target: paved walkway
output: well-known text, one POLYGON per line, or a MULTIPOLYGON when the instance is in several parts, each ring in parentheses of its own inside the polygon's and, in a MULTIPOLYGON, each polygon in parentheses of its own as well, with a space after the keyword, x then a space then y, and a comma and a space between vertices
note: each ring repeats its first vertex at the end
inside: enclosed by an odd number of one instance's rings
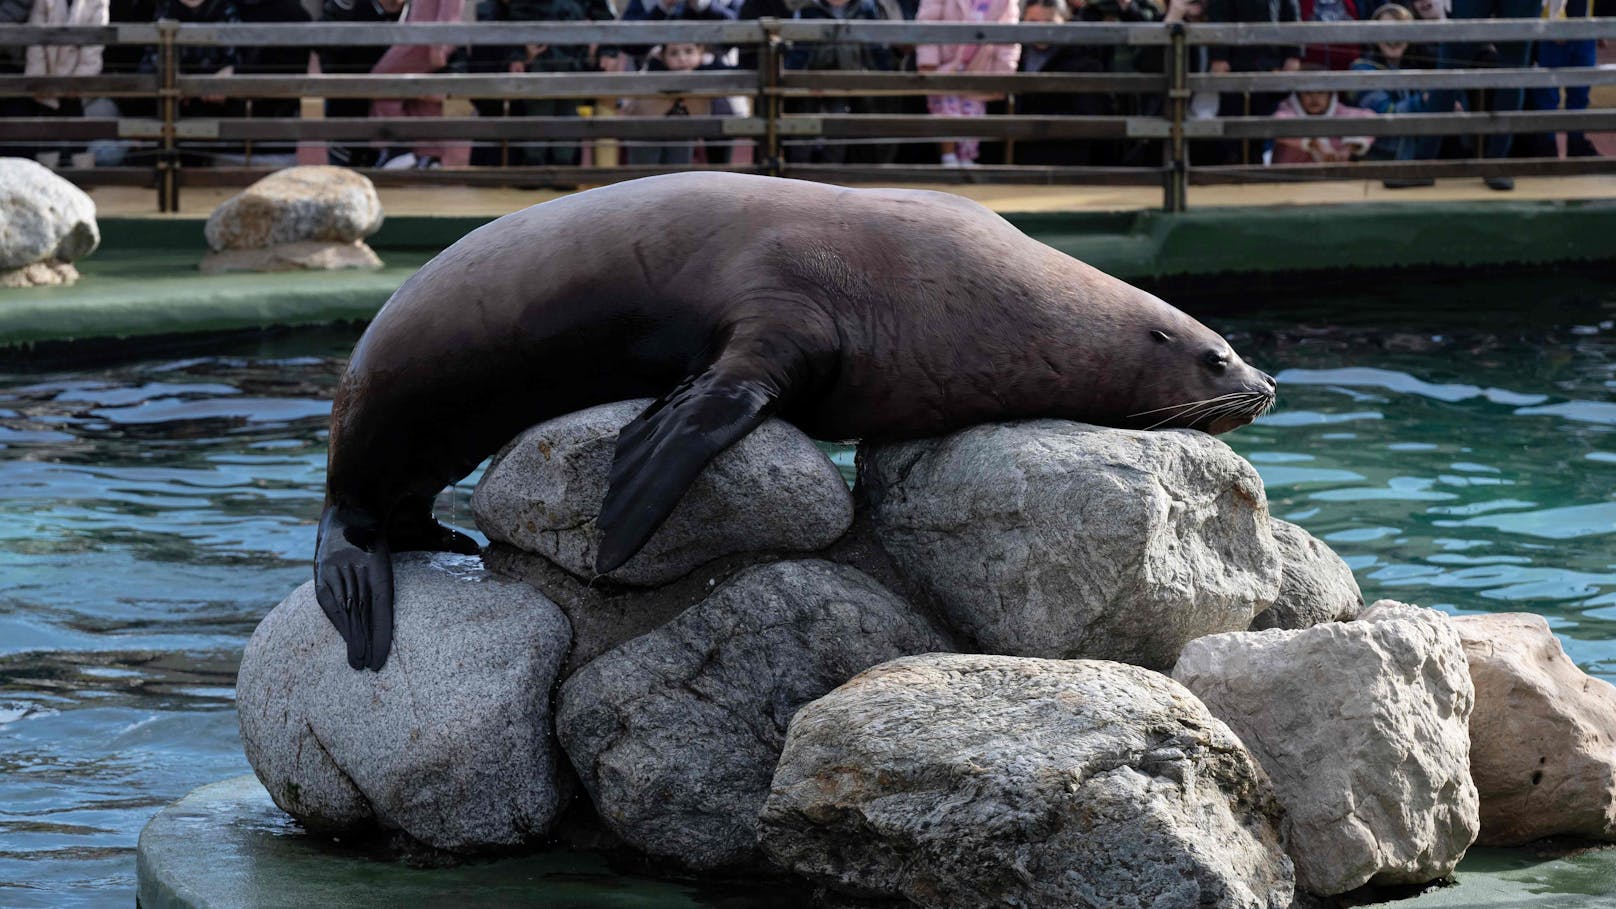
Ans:
MULTIPOLYGON (((1492 192, 1478 179, 1446 179, 1429 188, 1388 191, 1377 181, 1357 181, 1235 186, 1191 187, 1189 207, 1323 205, 1362 202, 1421 202, 1477 200, 1616 199, 1616 175, 1519 179, 1514 192, 1492 192)), ((959 193, 1003 212, 1068 211, 1122 211, 1157 208, 1163 203, 1161 190, 1149 187, 1001 186, 932 185, 925 187, 959 193)), ((497 216, 558 196, 559 192, 443 186, 418 188, 382 188, 380 193, 385 211, 391 215, 497 216)), ((91 193, 103 217, 159 217, 155 190, 124 187, 101 187, 91 193)), ((238 190, 222 188, 187 188, 182 191, 180 217, 206 217, 218 204, 238 190)))

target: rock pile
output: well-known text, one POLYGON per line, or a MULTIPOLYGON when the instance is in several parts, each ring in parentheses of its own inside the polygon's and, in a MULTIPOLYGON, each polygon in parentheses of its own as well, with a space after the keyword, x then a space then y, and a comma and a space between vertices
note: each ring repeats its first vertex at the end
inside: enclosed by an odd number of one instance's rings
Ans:
POLYGON ((773 420, 719 458, 641 553, 608 578, 594 578, 595 517, 617 432, 644 404, 627 401, 549 421, 512 442, 487 470, 473 498, 478 524, 494 542, 480 559, 400 557, 394 654, 380 673, 355 673, 305 585, 265 619, 244 657, 237 697, 249 759, 279 804, 317 831, 399 830, 436 847, 470 854, 542 841, 566 799, 575 797, 625 846, 687 869, 795 873, 830 891, 930 905, 1285 907, 1303 890, 1326 896, 1377 883, 1424 883, 1448 874, 1480 831, 1503 840, 1560 832, 1612 836, 1611 687, 1582 677, 1537 626, 1502 644, 1499 630, 1388 602, 1366 611, 1347 566, 1304 530, 1272 519, 1256 472, 1219 441, 1190 431, 1141 433, 1046 421, 976 427, 944 438, 862 448, 856 497, 822 453, 793 427, 773 420), (1509 724, 1522 711, 1553 715, 1541 728, 1509 724))
POLYGON ((80 275, 72 263, 94 251, 100 243, 95 204, 85 192, 37 162, 20 158, 0 158, 0 288, 73 284, 80 275))
POLYGON ((333 166, 297 166, 272 173, 218 206, 205 224, 205 235, 210 251, 199 267, 205 272, 322 270, 381 267, 382 261, 363 240, 381 227, 383 216, 380 200, 369 178, 347 169, 333 166))

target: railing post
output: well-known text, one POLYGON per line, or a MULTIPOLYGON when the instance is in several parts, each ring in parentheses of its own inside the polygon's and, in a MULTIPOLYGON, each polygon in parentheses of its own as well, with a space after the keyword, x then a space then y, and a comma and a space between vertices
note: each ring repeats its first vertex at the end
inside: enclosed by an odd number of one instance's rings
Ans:
POLYGON ((771 17, 757 20, 762 32, 758 58, 758 74, 759 86, 758 107, 765 121, 765 132, 760 154, 763 173, 772 176, 780 176, 782 161, 780 131, 781 98, 779 94, 780 72, 780 53, 779 20, 771 17))
POLYGON ((1170 118, 1170 135, 1167 153, 1167 172, 1164 176, 1164 211, 1170 213, 1184 212, 1187 207, 1188 161, 1184 128, 1190 95, 1188 88, 1188 52, 1186 28, 1183 22, 1175 22, 1170 25, 1171 46, 1168 58, 1168 85, 1166 109, 1170 118))
POLYGON ((161 147, 157 163, 157 183, 159 212, 179 212, 179 191, 176 128, 178 105, 177 75, 178 65, 175 41, 178 24, 175 20, 164 19, 157 22, 159 37, 159 80, 158 105, 161 122, 161 147))

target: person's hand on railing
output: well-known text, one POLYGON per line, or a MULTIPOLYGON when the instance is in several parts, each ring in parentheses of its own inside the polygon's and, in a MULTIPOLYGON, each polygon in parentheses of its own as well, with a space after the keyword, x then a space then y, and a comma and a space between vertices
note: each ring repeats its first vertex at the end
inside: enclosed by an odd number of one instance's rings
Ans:
POLYGON ((1286 57, 1278 71, 1289 72, 1299 71, 1301 60, 1296 57, 1286 57))
POLYGON ((1167 10, 1163 18, 1163 22, 1169 24, 1178 22, 1197 21, 1201 19, 1204 9, 1203 0, 1169 0, 1167 10))
POLYGON ((1228 60, 1212 60, 1209 65, 1208 69, 1211 74, 1228 74, 1231 70, 1230 64, 1228 60))
MULTIPOLYGON (((216 104, 221 104, 226 102, 226 96, 222 95, 209 95, 201 97, 201 100, 207 103, 216 104)), ((233 65, 228 65, 215 72, 214 77, 229 77, 234 75, 234 70, 233 65)))

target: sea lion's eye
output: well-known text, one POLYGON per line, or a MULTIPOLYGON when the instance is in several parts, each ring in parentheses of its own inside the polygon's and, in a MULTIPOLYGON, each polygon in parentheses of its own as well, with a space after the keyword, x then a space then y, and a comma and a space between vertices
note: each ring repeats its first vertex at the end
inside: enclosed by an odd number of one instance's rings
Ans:
POLYGON ((1153 338, 1159 343, 1167 343, 1172 340, 1171 336, 1160 330, 1151 330, 1150 333, 1153 338))
POLYGON ((1203 358, 1208 367, 1215 371, 1220 372, 1227 368, 1229 360, 1227 355, 1218 351, 1208 351, 1203 358))

